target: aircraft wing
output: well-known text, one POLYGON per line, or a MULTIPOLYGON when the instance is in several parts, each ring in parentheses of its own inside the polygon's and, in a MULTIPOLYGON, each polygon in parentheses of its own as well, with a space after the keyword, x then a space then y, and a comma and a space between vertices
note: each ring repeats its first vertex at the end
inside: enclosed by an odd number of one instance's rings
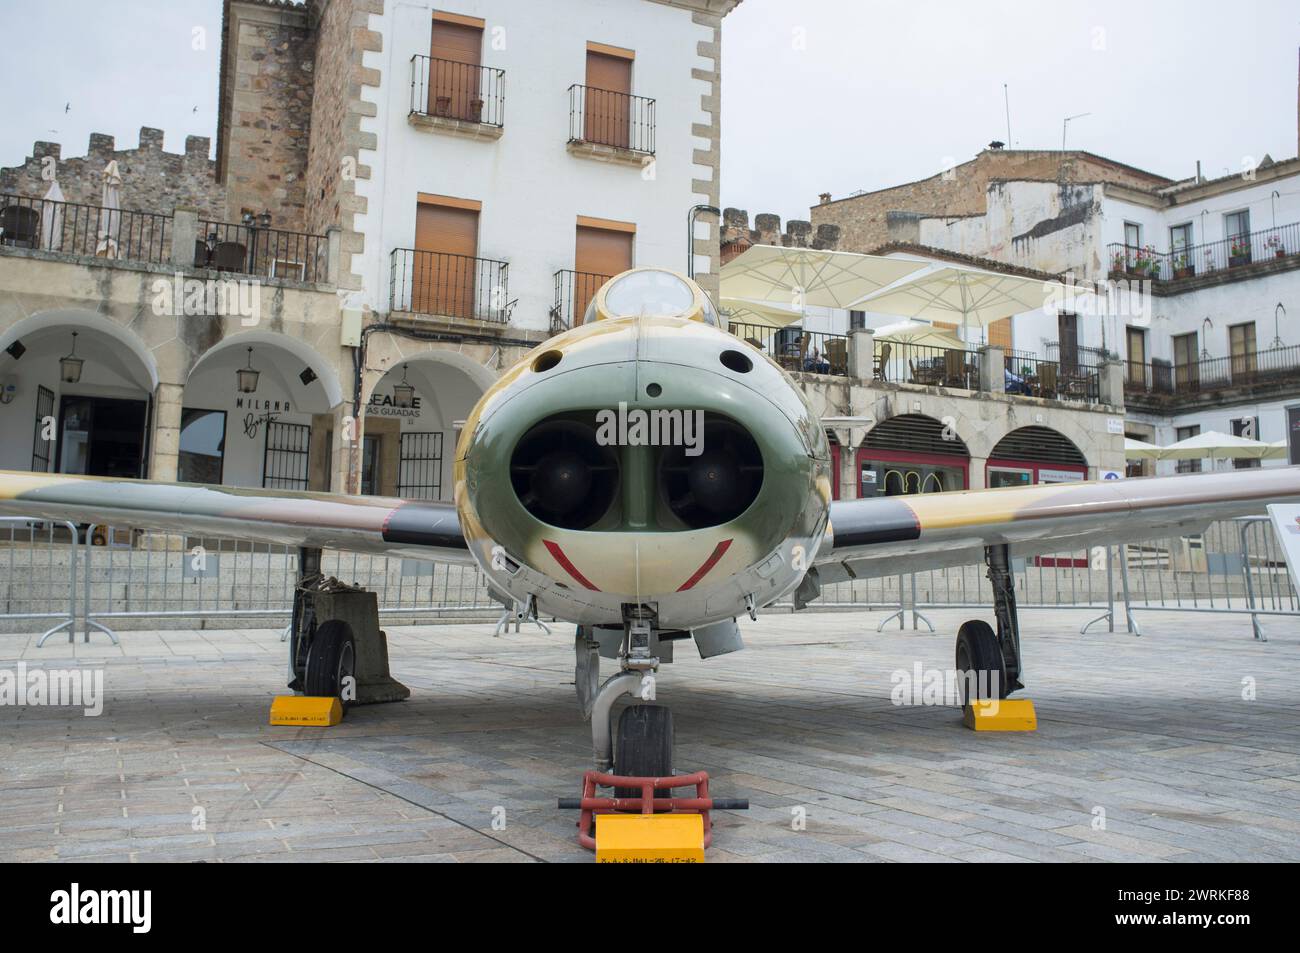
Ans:
POLYGON ((0 515, 121 526, 168 532, 223 537, 299 547, 334 549, 464 563, 473 563, 453 503, 410 501, 391 498, 157 482, 117 478, 89 477, 0 471, 0 515))
POLYGON ((831 502, 830 527, 833 544, 822 548, 816 560, 816 582, 827 583, 863 576, 880 576, 949 566, 983 564, 985 545, 1008 544, 1013 558, 1078 550, 1095 546, 1137 541, 1164 535, 1191 535, 1202 531, 1213 520, 1264 514, 1266 504, 1300 500, 1300 467, 1280 467, 1118 480, 1054 484, 831 502))

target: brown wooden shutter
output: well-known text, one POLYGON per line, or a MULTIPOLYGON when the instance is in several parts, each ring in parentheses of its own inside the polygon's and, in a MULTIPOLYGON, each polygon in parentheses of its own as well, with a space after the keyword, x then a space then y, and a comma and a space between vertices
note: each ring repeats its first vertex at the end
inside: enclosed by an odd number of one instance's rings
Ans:
POLYGON ((998 346, 1010 351, 1012 347, 1012 318, 1006 318, 991 323, 987 328, 987 343, 992 346, 998 346))
POLYGON ((445 14, 434 14, 431 37, 428 114, 480 122, 483 106, 480 91, 480 70, 483 29, 482 21, 445 14))
POLYGON ((584 111, 584 137, 586 141, 628 149, 630 139, 630 103, 632 58, 628 55, 597 51, 589 48, 587 54, 584 111))
POLYGON ((422 197, 417 209, 415 252, 412 274, 412 309, 418 313, 439 314, 468 318, 475 317, 476 286, 477 280, 478 202, 429 196, 422 197))
POLYGON ((590 224, 591 219, 581 220, 576 231, 574 305, 574 325, 580 324, 592 297, 605 281, 633 267, 634 226, 626 223, 610 223, 604 226, 590 224))

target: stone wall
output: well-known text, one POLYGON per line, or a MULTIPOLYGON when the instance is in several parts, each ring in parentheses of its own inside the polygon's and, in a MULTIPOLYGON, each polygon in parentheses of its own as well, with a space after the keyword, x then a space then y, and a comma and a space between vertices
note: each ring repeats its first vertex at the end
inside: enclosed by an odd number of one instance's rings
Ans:
POLYGON ((337 225, 342 229, 340 288, 360 288, 360 281, 352 272, 352 256, 364 251, 364 237, 354 229, 354 215, 367 211, 366 198, 357 194, 356 179, 370 179, 370 167, 361 163, 361 151, 377 149, 377 136, 361 129, 361 117, 376 115, 376 106, 361 99, 361 86, 379 87, 379 72, 363 65, 364 52, 382 50, 382 35, 369 29, 369 15, 383 13, 383 0, 314 0, 313 8, 317 23, 317 53, 314 96, 311 107, 311 135, 306 174, 306 230, 322 234, 328 226, 337 225))
POLYGON ((929 178, 834 201, 827 193, 811 210, 812 225, 834 224, 841 228, 840 249, 866 253, 889 241, 916 241, 905 232, 912 224, 906 214, 958 216, 980 215, 986 213, 986 196, 990 183, 1001 180, 1040 181, 1068 184, 1103 182, 1149 190, 1173 184, 1171 180, 1084 152, 985 149, 971 160, 929 178))
POLYGON ((198 208, 203 214, 218 218, 224 214, 225 189, 216 182, 214 162, 209 159, 210 138, 191 136, 186 138, 184 153, 164 152, 164 131, 145 127, 140 130, 139 145, 134 149, 116 149, 114 137, 98 133, 91 134, 85 157, 62 158, 62 144, 38 141, 22 165, 0 169, 0 191, 32 198, 44 197, 51 184, 42 171, 50 166, 46 158, 53 158, 52 168, 67 202, 100 205, 102 198, 102 172, 110 161, 117 161, 122 175, 121 204, 122 208, 169 214, 178 205, 198 208))
POLYGON ((829 223, 817 225, 805 220, 789 220, 783 232, 780 216, 770 213, 758 213, 754 219, 754 227, 750 229, 748 211, 729 207, 723 211, 723 221, 721 235, 723 263, 751 245, 759 244, 827 250, 837 250, 840 243, 840 226, 829 223))
POLYGON ((239 222, 244 212, 271 212, 272 227, 303 231, 306 224, 306 175, 315 70, 316 38, 309 25, 308 9, 235 0, 227 5, 223 48, 222 131, 217 170, 227 189, 223 221, 239 222))

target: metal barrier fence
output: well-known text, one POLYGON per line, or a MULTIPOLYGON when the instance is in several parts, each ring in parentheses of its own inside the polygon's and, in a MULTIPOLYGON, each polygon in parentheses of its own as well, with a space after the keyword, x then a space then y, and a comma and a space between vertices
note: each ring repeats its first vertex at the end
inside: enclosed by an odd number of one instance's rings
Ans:
MULTIPOLYGON (((1202 535, 1160 538, 1113 546, 1012 560, 1018 606, 1025 608, 1094 608, 1107 610, 1083 629, 1107 618, 1113 627, 1120 604, 1126 630, 1141 634, 1133 613, 1148 610, 1249 613, 1255 638, 1264 641, 1260 617, 1300 616, 1300 597, 1291 581, 1279 543, 1267 516, 1213 522, 1202 535)), ((890 608, 896 610, 881 626, 897 616, 901 628, 910 612, 914 629, 922 618, 921 608, 975 608, 992 606, 993 594, 982 566, 960 566, 902 575, 864 578, 825 586, 817 605, 835 608, 890 608)))
MULTIPOLYGON (((298 553, 294 548, 229 540, 178 536, 96 526, 81 532, 72 523, 0 519, 0 621, 48 620, 53 623, 40 642, 67 628, 71 639, 78 619, 115 639, 111 626, 125 619, 288 620, 298 573, 298 553)), ((1249 613, 1256 638, 1263 640, 1260 618, 1300 616, 1300 598, 1290 580, 1281 548, 1267 517, 1215 522, 1200 536, 1168 538, 1013 560, 1017 600, 1022 608, 1104 609, 1092 623, 1121 620, 1128 631, 1141 634, 1133 613, 1149 610, 1249 613)), ((391 618, 499 618, 505 610, 475 567, 326 550, 322 555, 323 574, 376 592, 381 614, 391 618)), ((982 566, 963 566, 829 584, 813 607, 895 610, 879 626, 911 613, 913 628, 923 619, 921 608, 988 608, 994 599, 982 566)))

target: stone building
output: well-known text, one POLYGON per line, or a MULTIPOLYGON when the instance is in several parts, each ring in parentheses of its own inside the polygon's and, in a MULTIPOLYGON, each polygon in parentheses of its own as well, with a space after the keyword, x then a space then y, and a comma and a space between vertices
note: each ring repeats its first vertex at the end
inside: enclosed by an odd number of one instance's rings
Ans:
POLYGON ((575 322, 603 277, 633 265, 692 266, 705 287, 717 291, 719 222, 700 213, 688 244, 682 228, 692 207, 719 204, 721 20, 740 0, 631 0, 616 7, 593 0, 464 0, 456 6, 371 0, 224 0, 215 161, 205 138, 189 138, 183 155, 165 152, 160 131, 144 129, 138 149, 118 151, 109 137, 93 136, 86 157, 66 157, 58 144, 38 143, 23 162, 0 173, 0 467, 450 499, 451 462, 461 420, 499 373, 556 329, 575 322), (102 174, 114 159, 122 177, 120 213, 101 210, 102 174), (69 205, 40 202, 55 177, 69 205))

